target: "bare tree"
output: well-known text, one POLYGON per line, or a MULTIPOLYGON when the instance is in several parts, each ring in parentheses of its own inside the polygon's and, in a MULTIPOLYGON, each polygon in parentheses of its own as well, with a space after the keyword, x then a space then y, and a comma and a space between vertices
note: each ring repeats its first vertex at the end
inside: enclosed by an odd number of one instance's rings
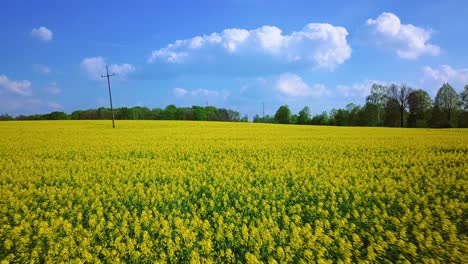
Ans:
POLYGON ((403 127, 404 125, 404 114, 405 110, 409 107, 408 98, 412 91, 412 88, 404 84, 400 86, 393 84, 389 87, 388 91, 388 95, 389 99, 395 101, 395 103, 397 103, 400 113, 400 126, 403 127))

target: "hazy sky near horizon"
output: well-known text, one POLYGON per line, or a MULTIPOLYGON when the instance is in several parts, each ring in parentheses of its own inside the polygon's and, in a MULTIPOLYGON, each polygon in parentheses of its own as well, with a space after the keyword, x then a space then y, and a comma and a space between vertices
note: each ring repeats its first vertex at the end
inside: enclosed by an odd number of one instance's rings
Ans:
POLYGON ((315 1, 268 1, 264 0, 182 1, 41 1, 6 0, 0 4, 1 39, 0 44, 0 112, 13 115, 75 110, 109 106, 106 80, 100 77, 106 66, 117 75, 112 81, 114 107, 139 105, 151 107, 206 105, 234 109, 250 117, 262 113, 262 103, 265 103, 265 112, 272 115, 280 105, 288 104, 294 113, 309 105, 313 114, 345 106, 351 102, 362 105, 373 83, 405 83, 414 88, 423 88, 433 97, 442 83, 449 82, 459 93, 468 82, 468 1, 405 1, 401 0, 315 1))

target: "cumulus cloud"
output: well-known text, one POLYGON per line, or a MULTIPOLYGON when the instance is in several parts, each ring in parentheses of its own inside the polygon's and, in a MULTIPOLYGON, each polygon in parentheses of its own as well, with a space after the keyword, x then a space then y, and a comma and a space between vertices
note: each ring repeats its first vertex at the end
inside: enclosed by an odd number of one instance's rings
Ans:
POLYGON ((371 89, 373 84, 377 84, 386 85, 386 82, 378 80, 365 80, 361 82, 357 82, 350 85, 337 85, 337 89, 341 95, 345 97, 346 98, 364 98, 369 95, 371 89))
POLYGON ((53 32, 49 29, 43 26, 38 28, 33 28, 31 32, 31 36, 40 40, 47 43, 51 41, 53 37, 53 32))
POLYGON ((223 60, 223 65, 237 62, 242 65, 249 66, 248 62, 255 61, 257 64, 262 61, 268 61, 265 65, 269 68, 271 62, 282 65, 290 65, 311 68, 323 68, 332 69, 348 60, 351 55, 351 49, 346 40, 348 33, 345 28, 328 24, 310 23, 301 30, 286 35, 276 26, 265 26, 252 30, 232 28, 224 30, 220 33, 213 33, 209 35, 197 36, 189 39, 179 40, 160 49, 154 50, 148 58, 148 63, 179 64, 189 64, 200 65, 200 62, 208 63, 223 60))
POLYGON ((437 68, 431 68, 430 66, 426 66, 422 69, 425 76, 425 77, 436 81, 443 82, 458 82, 466 84, 468 83, 468 69, 466 68, 460 69, 456 69, 448 65, 441 65, 437 68))
POLYGON ((25 96, 31 95, 31 82, 27 80, 19 81, 10 80, 6 75, 0 75, 0 87, 2 87, 9 92, 25 96))
POLYGON ((176 96, 181 97, 187 96, 211 98, 216 97, 224 99, 227 99, 229 96, 229 92, 225 90, 221 91, 205 89, 197 89, 189 90, 182 88, 174 88, 173 91, 176 96))
POLYGON ((276 87, 278 91, 285 95, 292 97, 302 97, 309 96, 320 97, 326 95, 331 95, 330 91, 322 84, 315 84, 313 87, 304 82, 301 77, 295 74, 289 73, 283 73, 278 79, 276 83, 276 87))
POLYGON ((402 24, 398 16, 392 13, 387 13, 385 12, 375 19, 367 19, 367 25, 372 28, 375 34, 377 43, 382 46, 394 49, 399 57, 405 59, 416 59, 422 55, 429 55, 436 56, 440 54, 440 48, 439 46, 428 43, 431 37, 431 30, 418 27, 411 24, 402 24))
MULTIPOLYGON (((81 67, 86 71, 91 78, 96 79, 100 79, 101 75, 106 74, 106 67, 107 63, 105 58, 99 56, 97 57, 92 57, 83 59, 81 63, 81 67)), ((135 71, 135 67, 133 65, 124 63, 126 64, 111 64, 107 67, 109 67, 109 74, 114 73, 121 78, 125 78, 129 74, 135 71)))

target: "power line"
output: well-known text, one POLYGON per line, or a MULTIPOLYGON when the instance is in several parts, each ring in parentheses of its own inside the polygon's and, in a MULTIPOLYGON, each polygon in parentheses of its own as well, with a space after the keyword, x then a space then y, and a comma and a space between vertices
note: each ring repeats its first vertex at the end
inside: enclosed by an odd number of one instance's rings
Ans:
POLYGON ((115 76, 115 75, 113 72, 110 76, 108 71, 108 67, 106 64, 106 75, 101 75, 102 78, 106 77, 108 82, 108 88, 110 101, 110 105, 112 114, 112 125, 114 129, 115 127, 114 114, 112 102, 111 88, 110 81, 110 77, 115 76))

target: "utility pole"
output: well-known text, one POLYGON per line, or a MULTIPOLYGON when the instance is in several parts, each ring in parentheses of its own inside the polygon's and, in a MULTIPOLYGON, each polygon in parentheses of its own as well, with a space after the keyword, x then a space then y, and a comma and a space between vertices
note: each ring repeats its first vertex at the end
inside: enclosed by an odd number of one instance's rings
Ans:
POLYGON ((265 116, 265 109, 264 102, 262 102, 262 111, 263 115, 262 118, 266 117, 265 116))
POLYGON ((114 129, 115 127, 114 114, 112 102, 111 88, 110 81, 110 77, 115 76, 115 75, 113 72, 110 76, 108 71, 108 67, 106 64, 106 75, 101 75, 102 78, 106 77, 107 78, 108 86, 109 96, 110 100, 110 104, 112 115, 112 125, 114 129))

